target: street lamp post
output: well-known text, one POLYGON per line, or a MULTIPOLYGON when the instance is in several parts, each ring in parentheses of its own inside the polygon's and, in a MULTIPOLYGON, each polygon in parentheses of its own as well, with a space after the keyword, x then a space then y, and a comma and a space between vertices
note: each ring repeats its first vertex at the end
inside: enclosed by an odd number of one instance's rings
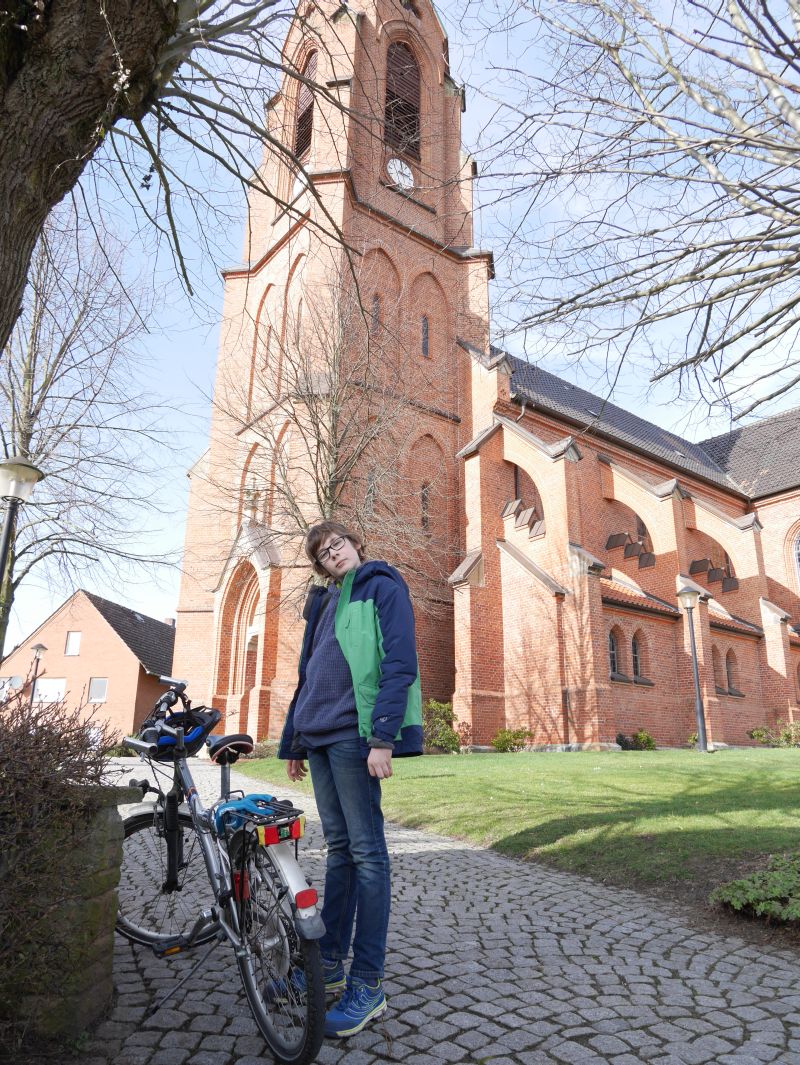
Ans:
POLYGON ((36 684, 38 676, 39 665, 44 653, 47 651, 47 647, 41 643, 38 643, 32 646, 32 649, 34 658, 33 663, 33 675, 31 685, 31 696, 30 701, 32 706, 34 700, 36 684))
POLYGON ((693 619, 693 610, 699 601, 700 593, 694 588, 684 587, 677 594, 678 599, 686 611, 689 630, 695 695, 695 710, 697 726, 698 743, 697 744, 698 750, 705 753, 709 752, 706 729, 705 717, 700 684, 697 652, 693 619))
POLYGON ((7 505, 0 540, 0 593, 3 586, 14 527, 19 506, 29 500, 34 487, 45 475, 32 463, 21 456, 12 456, 0 460, 0 497, 7 505))

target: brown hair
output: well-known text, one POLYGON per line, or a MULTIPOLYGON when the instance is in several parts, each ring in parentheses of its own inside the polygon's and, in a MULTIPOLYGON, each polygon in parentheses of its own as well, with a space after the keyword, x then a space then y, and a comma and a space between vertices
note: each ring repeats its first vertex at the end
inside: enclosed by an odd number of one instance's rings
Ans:
POLYGON ((322 543, 328 536, 335 535, 345 537, 354 545, 362 562, 367 558, 362 537, 340 522, 333 520, 325 520, 309 528, 306 536, 305 551, 313 566, 315 572, 320 576, 329 578, 330 574, 317 560, 317 555, 322 543))

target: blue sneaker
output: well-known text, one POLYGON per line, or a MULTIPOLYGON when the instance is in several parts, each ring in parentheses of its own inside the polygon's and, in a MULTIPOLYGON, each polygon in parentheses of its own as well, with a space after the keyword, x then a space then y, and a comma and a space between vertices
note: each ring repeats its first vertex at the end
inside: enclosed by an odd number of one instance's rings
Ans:
MULTIPOLYGON (((299 969, 293 969, 288 979, 271 980, 265 990, 269 1001, 285 1001, 291 992, 295 996, 305 995, 306 991, 306 982, 305 973, 299 969)), ((335 995, 346 988, 346 980, 342 962, 322 958, 325 992, 326 996, 335 995)))
POLYGON ((359 1032, 371 1020, 386 1012, 387 1004, 381 981, 373 986, 357 978, 350 977, 341 999, 326 1013, 324 1034, 330 1038, 343 1038, 359 1032))

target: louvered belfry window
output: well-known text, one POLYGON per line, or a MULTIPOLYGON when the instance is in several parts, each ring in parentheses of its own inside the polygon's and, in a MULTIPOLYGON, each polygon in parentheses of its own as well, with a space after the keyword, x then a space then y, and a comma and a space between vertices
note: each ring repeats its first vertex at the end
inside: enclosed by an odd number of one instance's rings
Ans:
POLYGON ((387 145, 415 158, 420 159, 420 75, 419 68, 411 50, 405 43, 395 42, 389 46, 387 57, 387 72, 384 139, 387 145))
MULTIPOLYGON (((301 83, 299 89, 295 133, 294 154, 301 159, 307 155, 310 149, 313 129, 314 97, 311 89, 306 83, 301 83)), ((313 52, 308 58, 302 72, 303 77, 311 81, 315 80, 317 65, 317 53, 313 52)))

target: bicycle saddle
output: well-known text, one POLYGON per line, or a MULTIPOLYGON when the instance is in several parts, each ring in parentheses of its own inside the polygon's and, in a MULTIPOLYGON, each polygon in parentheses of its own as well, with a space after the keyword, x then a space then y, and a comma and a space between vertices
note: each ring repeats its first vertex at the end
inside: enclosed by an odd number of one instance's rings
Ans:
POLYGON ((233 734, 233 735, 209 737, 206 742, 211 760, 220 765, 229 765, 234 763, 240 755, 252 752, 254 745, 252 738, 246 734, 233 734))

